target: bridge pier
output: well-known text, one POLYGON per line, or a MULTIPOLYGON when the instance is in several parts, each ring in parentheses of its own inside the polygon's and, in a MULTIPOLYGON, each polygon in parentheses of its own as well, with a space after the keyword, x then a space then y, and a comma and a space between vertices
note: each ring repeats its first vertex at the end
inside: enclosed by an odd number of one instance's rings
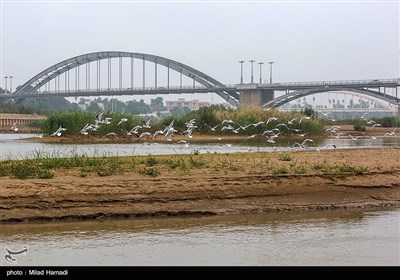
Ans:
POLYGON ((273 100, 274 98, 274 90, 272 89, 263 89, 255 88, 253 89, 244 89, 240 91, 239 100, 239 108, 245 108, 251 106, 256 107, 260 107, 267 102, 273 100))

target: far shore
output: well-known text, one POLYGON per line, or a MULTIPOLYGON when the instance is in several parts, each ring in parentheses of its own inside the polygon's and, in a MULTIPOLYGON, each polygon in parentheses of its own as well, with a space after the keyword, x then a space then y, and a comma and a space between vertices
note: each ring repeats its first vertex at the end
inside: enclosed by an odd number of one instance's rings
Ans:
POLYGON ((280 211, 307 211, 360 208, 400 207, 400 148, 370 148, 366 149, 333 149, 317 151, 307 151, 262 153, 179 155, 121 157, 118 169, 108 174, 113 162, 106 162, 97 169, 87 167, 55 168, 51 170, 54 174, 53 179, 16 179, 11 176, 0 177, 0 195, 1 201, 0 223, 21 222, 81 220, 114 218, 166 216, 210 215, 223 215, 280 211))

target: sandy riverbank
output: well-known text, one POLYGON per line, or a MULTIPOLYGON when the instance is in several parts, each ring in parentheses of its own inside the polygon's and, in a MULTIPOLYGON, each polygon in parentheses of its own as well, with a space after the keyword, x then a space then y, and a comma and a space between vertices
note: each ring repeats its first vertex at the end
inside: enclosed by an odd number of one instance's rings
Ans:
POLYGON ((400 148, 375 148, 373 149, 325 150, 320 152, 308 151, 285 153, 259 153, 156 156, 154 165, 146 165, 148 157, 128 157, 122 159, 124 168, 110 176, 100 176, 95 172, 88 172, 82 178, 82 168, 57 169, 53 171, 55 175, 53 179, 29 179, 23 180, 0 176, 0 221, 8 222, 88 219, 118 217, 169 216, 182 215, 217 215, 247 213, 267 211, 284 211, 379 207, 389 206, 400 207, 400 148), (157 171, 155 178, 144 174, 149 170, 157 171))

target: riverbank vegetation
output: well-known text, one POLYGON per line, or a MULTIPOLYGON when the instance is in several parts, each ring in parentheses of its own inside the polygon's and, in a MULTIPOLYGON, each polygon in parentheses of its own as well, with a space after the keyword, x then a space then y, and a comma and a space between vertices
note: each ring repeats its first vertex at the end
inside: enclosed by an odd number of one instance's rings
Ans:
MULTIPOLYGON (((205 154, 191 154, 132 156, 124 157, 105 155, 97 157, 91 157, 75 154, 69 157, 62 157, 58 154, 47 155, 38 153, 34 159, 0 161, 0 177, 8 177, 18 179, 29 179, 33 178, 44 179, 50 179, 56 176, 70 175, 79 177, 96 176, 104 177, 104 176, 136 174, 147 177, 167 176, 173 174, 181 176, 186 176, 199 173, 210 174, 222 174, 226 175, 233 174, 258 175, 275 177, 293 175, 311 176, 316 175, 332 178, 343 178, 349 175, 360 175, 368 173, 381 172, 382 166, 378 165, 372 165, 359 159, 360 154, 354 159, 348 156, 351 152, 328 150, 322 152, 312 151, 301 152, 297 151, 277 153, 205 154), (342 154, 347 155, 341 158, 337 157, 342 154)), ((392 155, 400 156, 400 149, 386 149, 381 153, 386 153, 390 150, 392 155)), ((391 172, 400 171, 400 164, 398 162, 391 167, 391 172)), ((371 151, 376 153, 376 148, 371 151)))
MULTIPOLYGON (((107 113, 103 114, 102 119, 110 118, 110 124, 103 125, 102 123, 96 131, 90 131, 90 135, 98 136, 102 136, 109 133, 114 133, 117 135, 124 135, 135 126, 141 126, 146 122, 150 120, 150 127, 143 130, 153 133, 158 130, 162 130, 173 121, 173 127, 180 132, 187 130, 186 124, 194 118, 196 127, 195 132, 213 134, 236 134, 231 129, 222 130, 224 120, 233 120, 232 126, 236 129, 242 126, 248 128, 240 130, 240 134, 248 135, 257 134, 261 134, 266 130, 270 130, 274 128, 279 124, 284 124, 282 134, 292 134, 292 127, 289 127, 292 120, 297 131, 301 131, 305 133, 316 134, 320 133, 324 131, 324 123, 318 120, 312 111, 307 115, 303 112, 298 112, 284 113, 277 110, 263 110, 259 108, 253 108, 237 110, 227 109, 221 106, 202 107, 196 111, 192 111, 186 114, 178 116, 171 116, 161 119, 149 117, 139 117, 131 114, 113 113, 107 113), (272 120, 267 124, 269 118, 276 118, 276 120, 272 120), (305 116, 308 117, 300 122, 300 119, 305 116), (213 130, 213 128, 218 125, 218 129, 213 130), (255 124, 263 121, 262 125, 255 124), (121 119, 126 119, 125 121, 120 123, 121 119)), ((68 136, 75 135, 79 135, 83 127, 87 124, 94 124, 97 113, 69 112, 51 113, 46 120, 43 120, 40 124, 40 132, 49 135, 55 131, 60 126, 66 128, 64 135, 68 136)))
MULTIPOLYGON (((239 136, 261 135, 266 131, 273 131, 269 135, 291 136, 301 135, 316 136, 325 134, 325 130, 329 126, 351 125, 354 131, 365 132, 373 126, 387 128, 400 126, 400 118, 396 117, 373 118, 369 119, 362 118, 341 120, 335 120, 325 117, 319 117, 311 108, 303 111, 282 112, 278 110, 266 110, 259 108, 249 108, 236 110, 214 105, 209 107, 205 107, 177 116, 170 116, 162 118, 156 118, 152 116, 139 116, 126 113, 106 112, 101 116, 103 120, 109 118, 109 124, 100 124, 96 130, 89 130, 84 137, 90 139, 90 136, 103 137, 108 134, 119 137, 128 138, 135 135, 127 133, 136 126, 141 126, 136 134, 136 138, 143 132, 148 132, 153 135, 157 131, 163 130, 171 124, 177 136, 188 129, 187 125, 191 120, 195 120, 194 135, 239 136), (149 128, 144 124, 149 121, 149 128)), ((88 124, 95 124, 97 112, 61 112, 50 114, 47 119, 41 121, 38 125, 40 132, 49 136, 61 126, 66 129, 62 134, 66 136, 81 136, 81 130, 88 124)))

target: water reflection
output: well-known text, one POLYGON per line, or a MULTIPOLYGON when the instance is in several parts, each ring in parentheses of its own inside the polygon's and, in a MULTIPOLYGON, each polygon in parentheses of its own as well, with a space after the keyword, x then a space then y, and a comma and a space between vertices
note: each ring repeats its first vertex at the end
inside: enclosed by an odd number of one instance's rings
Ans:
POLYGON ((49 223, 2 225, 0 236, 3 241, 3 246, 19 246, 23 244, 29 245, 30 251, 29 255, 19 261, 20 265, 396 265, 400 265, 399 246, 399 228, 400 210, 364 212, 358 210, 342 211, 293 212, 250 215, 211 217, 166 218, 111 220, 84 222, 49 223))

